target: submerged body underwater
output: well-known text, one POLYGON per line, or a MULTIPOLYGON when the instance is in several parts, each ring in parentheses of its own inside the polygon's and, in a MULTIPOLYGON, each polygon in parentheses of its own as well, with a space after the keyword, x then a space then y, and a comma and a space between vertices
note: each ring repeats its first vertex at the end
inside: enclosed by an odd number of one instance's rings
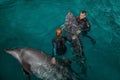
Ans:
MULTIPOLYGON (((86 80, 120 80, 120 27, 120 5, 119 7, 120 1, 118 0, 110 0, 112 1, 106 0, 89 0, 85 1, 81 0, 59 0, 61 1, 53 0, 0 0, 0 38, 1 36, 0 43, 0 80, 26 80, 26 78, 24 74, 23 75, 22 67, 15 58, 14 58, 10 55, 6 54, 4 50, 10 48, 14 48, 29 47, 37 49, 43 51, 49 55, 53 54, 52 53, 52 40, 55 36, 55 30, 62 25, 65 21, 65 17, 67 14, 69 10, 73 13, 76 17, 79 16, 80 11, 85 10, 87 11, 87 17, 90 22, 91 26, 91 30, 88 34, 96 40, 96 44, 92 46, 92 44, 88 38, 84 37, 82 38, 83 48, 84 53, 86 57, 86 61, 88 66, 87 72, 87 76, 86 80)), ((72 56, 72 51, 71 47, 68 43, 67 46, 67 52, 65 56, 66 57, 71 58, 72 56)), ((78 74, 80 70, 79 66, 74 63, 73 62, 72 67, 78 74)), ((33 75, 31 75, 31 79, 34 80, 42 80, 33 75)))

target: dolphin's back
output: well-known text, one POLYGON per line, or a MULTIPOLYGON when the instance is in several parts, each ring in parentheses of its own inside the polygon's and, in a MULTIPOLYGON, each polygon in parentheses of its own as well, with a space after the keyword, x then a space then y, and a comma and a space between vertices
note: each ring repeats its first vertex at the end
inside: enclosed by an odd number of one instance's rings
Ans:
POLYGON ((30 64, 31 62, 36 63, 38 62, 38 63, 42 62, 40 63, 46 63, 50 62, 51 58, 51 57, 45 54, 44 52, 40 51, 30 48, 24 48, 23 47, 21 56, 24 61, 26 58, 28 62, 29 60, 30 64), (35 62, 33 62, 33 61, 34 61, 35 62))

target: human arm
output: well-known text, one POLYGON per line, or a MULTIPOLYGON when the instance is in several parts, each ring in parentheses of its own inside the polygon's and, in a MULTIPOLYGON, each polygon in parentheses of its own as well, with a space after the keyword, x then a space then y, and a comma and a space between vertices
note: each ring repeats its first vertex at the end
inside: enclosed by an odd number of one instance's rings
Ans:
POLYGON ((52 41, 52 57, 51 62, 52 64, 56 64, 56 58, 55 60, 56 52, 56 46, 54 38, 52 41))
POLYGON ((90 25, 89 21, 86 19, 86 26, 89 32, 91 26, 90 25))

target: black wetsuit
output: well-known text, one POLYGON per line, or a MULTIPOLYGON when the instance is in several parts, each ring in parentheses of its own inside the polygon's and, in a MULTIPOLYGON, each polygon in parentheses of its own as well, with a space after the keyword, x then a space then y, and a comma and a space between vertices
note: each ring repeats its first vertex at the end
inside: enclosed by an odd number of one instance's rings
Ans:
POLYGON ((61 37, 56 37, 56 38, 52 40, 53 52, 52 56, 53 55, 54 56, 59 55, 57 56, 61 55, 64 55, 66 51, 67 47, 66 49, 65 43, 67 39, 66 37, 60 36, 61 37))
POLYGON ((87 33, 90 29, 90 24, 87 19, 88 18, 79 19, 81 18, 77 17, 77 21, 80 28, 82 32, 82 33, 87 34, 87 33))
POLYGON ((87 18, 80 19, 80 17, 76 17, 78 18, 76 19, 78 23, 79 27, 81 31, 81 34, 86 37, 90 39, 93 44, 97 43, 96 42, 92 37, 87 34, 88 32, 88 30, 89 32, 91 27, 89 21, 88 22, 87 18))

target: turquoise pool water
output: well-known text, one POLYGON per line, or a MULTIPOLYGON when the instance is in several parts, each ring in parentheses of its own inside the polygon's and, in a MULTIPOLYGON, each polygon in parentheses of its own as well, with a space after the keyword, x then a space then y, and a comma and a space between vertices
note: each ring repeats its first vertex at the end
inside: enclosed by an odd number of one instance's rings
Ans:
MULTIPOLYGON (((89 20, 91 24, 91 31, 88 33, 97 41, 96 45, 92 45, 88 38, 84 38, 82 39, 84 47, 84 51, 86 56, 88 65, 89 65, 88 70, 88 76, 87 80, 120 80, 120 4, 120 0, 67 0, 0 0, 0 80, 25 80, 25 77, 22 71, 21 66, 16 59, 15 59, 10 55, 4 52, 4 50, 9 48, 24 47, 29 47, 44 51, 48 54, 51 54, 52 50, 51 52, 52 47, 51 42, 52 39, 55 35, 55 29, 59 27, 60 25, 64 23, 66 14, 70 10, 76 16, 78 16, 80 11, 85 9, 88 13, 87 17, 89 20)), ((32 74, 32 80, 41 80, 33 75, 32 74)), ((70 48, 68 48, 68 53, 67 51, 68 57, 70 52, 70 48)))

